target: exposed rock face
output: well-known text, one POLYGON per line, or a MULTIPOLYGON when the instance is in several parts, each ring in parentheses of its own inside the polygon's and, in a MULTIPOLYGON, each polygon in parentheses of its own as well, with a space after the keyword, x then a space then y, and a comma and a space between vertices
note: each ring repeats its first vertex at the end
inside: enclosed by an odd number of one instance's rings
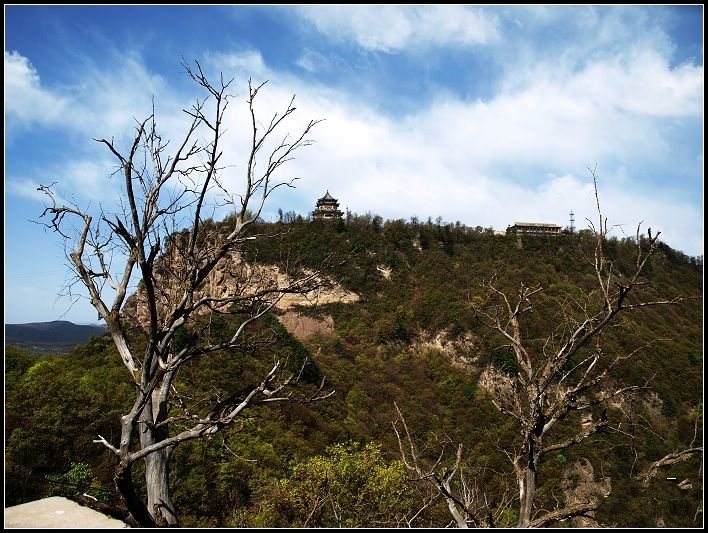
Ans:
POLYGON ((471 333, 466 333, 457 339, 450 339, 446 331, 442 331, 432 336, 423 331, 419 336, 419 339, 410 346, 412 350, 420 351, 426 349, 434 349, 439 351, 449 358, 452 364, 460 368, 464 368, 468 369, 474 366, 479 357, 479 350, 475 349, 479 344, 479 339, 471 333))
POLYGON ((392 268, 385 265, 377 265, 377 270, 382 274, 385 279, 389 279, 391 278, 392 268))
MULTIPOLYGON (((329 303, 351 303, 359 300, 359 296, 355 293, 347 291, 338 284, 330 281, 323 286, 303 294, 285 294, 276 306, 278 309, 285 310, 297 306, 312 306, 321 305, 329 303)), ((289 282, 288 277, 278 273, 279 279, 283 279, 284 285, 289 282)))
POLYGON ((693 486, 688 477, 677 484, 678 488, 682 490, 689 490, 693 489, 693 486))
POLYGON ((64 497, 53 496, 5 508, 5 528, 38 529, 72 529, 76 528, 99 529, 130 528, 126 523, 64 497))
MULTIPOLYGON (((277 309, 286 310, 296 306, 312 306, 335 302, 351 303, 360 299, 357 294, 347 291, 334 281, 320 276, 315 276, 312 271, 301 271, 297 280, 282 271, 276 266, 246 263, 235 253, 223 260, 209 275, 195 295, 195 299, 212 298, 212 308, 224 312, 231 306, 234 296, 245 297, 258 294, 261 300, 270 301, 280 298, 276 305, 277 309), (289 289, 297 292, 290 293, 289 289)), ((163 313, 169 313, 183 297, 187 282, 179 277, 184 270, 182 258, 174 254, 161 262, 159 276, 171 276, 170 283, 160 284, 162 290, 158 294, 158 305, 163 313)), ((136 293, 131 310, 139 322, 144 323, 148 321, 148 309, 144 289, 141 285, 136 293)), ((203 306, 198 311, 201 315, 209 312, 209 306, 203 306)))
MULTIPOLYGON (((566 505, 569 506, 586 502, 599 502, 600 499, 609 496, 611 489, 611 480, 607 477, 596 481, 594 478, 594 471, 590 462, 586 459, 581 459, 565 469, 563 478, 562 485, 566 498, 566 505)), ((594 512, 589 512, 587 517, 577 517, 572 519, 570 524, 574 527, 587 528, 594 528, 601 527, 594 518, 594 512)))
POLYGON ((479 388, 488 392, 493 398, 507 405, 514 405, 516 394, 516 387, 514 379, 492 365, 486 367, 480 376, 478 383, 479 388))
POLYGON ((321 319, 318 319, 305 316, 293 310, 289 310, 283 314, 278 316, 279 320, 290 333, 300 340, 304 340, 312 335, 320 333, 328 333, 334 330, 334 322, 332 316, 326 316, 321 319))

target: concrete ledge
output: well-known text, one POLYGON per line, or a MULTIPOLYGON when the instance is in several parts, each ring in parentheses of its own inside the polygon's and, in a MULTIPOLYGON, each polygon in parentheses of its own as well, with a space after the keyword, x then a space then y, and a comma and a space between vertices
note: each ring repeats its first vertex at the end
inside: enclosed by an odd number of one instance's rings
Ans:
POLYGON ((88 529, 107 528, 128 528, 129 526, 123 522, 83 506, 66 498, 57 496, 47 498, 10 507, 4 509, 4 528, 84 528, 88 529))

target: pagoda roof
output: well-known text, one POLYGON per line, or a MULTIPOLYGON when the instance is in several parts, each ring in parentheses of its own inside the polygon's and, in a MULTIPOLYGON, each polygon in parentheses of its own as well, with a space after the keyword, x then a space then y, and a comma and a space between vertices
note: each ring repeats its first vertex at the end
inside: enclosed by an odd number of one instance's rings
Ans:
POLYGON ((317 201, 334 201, 336 202, 337 200, 331 196, 328 190, 327 189, 326 195, 321 198, 317 201))

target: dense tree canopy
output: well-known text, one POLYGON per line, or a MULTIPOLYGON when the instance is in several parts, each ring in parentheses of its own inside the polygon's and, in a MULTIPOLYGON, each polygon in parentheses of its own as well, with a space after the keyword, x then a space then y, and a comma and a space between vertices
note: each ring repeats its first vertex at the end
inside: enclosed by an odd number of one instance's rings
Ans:
MULTIPOLYGON (((478 378, 487 362, 512 371, 515 360, 477 320, 470 302, 477 286, 493 272, 503 271, 508 283, 541 283, 548 298, 584 290, 591 284, 577 254, 585 235, 567 234, 551 237, 498 236, 462 225, 400 220, 376 222, 373 216, 351 215, 338 223, 294 218, 263 226, 263 231, 278 230, 283 236, 249 250, 264 264, 305 249, 314 262, 333 252, 345 261, 335 274, 344 287, 360 295, 358 303, 334 303, 297 311, 313 318, 333 317, 333 328, 297 340, 279 325, 276 310, 250 340, 260 355, 246 364, 236 353, 210 364, 194 364, 174 384, 185 391, 199 383, 199 373, 227 382, 232 374, 255 373, 280 350, 297 351, 313 358, 312 379, 324 375, 336 395, 317 405, 282 405, 266 419, 256 411, 238 427, 207 441, 182 446, 171 481, 175 499, 183 511, 182 526, 275 526, 368 524, 409 520, 413 526, 447 526, 451 521, 445 502, 410 477, 402 484, 399 448, 392 426, 398 404, 412 433, 420 437, 434 456, 441 442, 465 442, 468 472, 485 465, 484 476, 509 476, 509 462, 497 444, 514 438, 516 430, 497 410, 478 378), (337 479, 343 469, 369 465, 384 477, 372 484, 366 506, 333 512, 349 491, 356 491, 356 475, 349 486, 332 485, 330 493, 314 489, 327 471, 337 479), (390 502, 399 506, 381 519, 375 501, 390 502)), ((595 517, 601 524, 628 527, 696 527, 702 525, 702 456, 669 466, 645 485, 638 476, 654 462, 677 450, 702 445, 702 301, 692 299, 677 307, 643 310, 606 333, 603 342, 617 350, 657 339, 633 364, 613 368, 617 380, 649 385, 607 413, 622 430, 598 432, 580 446, 547 458, 538 486, 538 507, 550 507, 570 494, 567 483, 578 477, 577 465, 590 464, 597 478, 611 478, 611 492, 603 499, 595 517)), ((110 340, 98 339, 66 356, 34 357, 9 348, 6 355, 6 432, 7 504, 40 497, 47 486, 29 492, 23 476, 64 475, 72 469, 72 463, 87 463, 98 483, 110 488, 110 463, 100 446, 92 443, 96 435, 118 430, 119 403, 128 401, 129 385, 122 380, 110 340), (89 422, 101 410, 106 415, 89 422)), ((664 245, 651 265, 650 284, 691 296, 702 295, 702 258, 690 258, 664 245)), ((631 259, 635 240, 608 238, 606 253, 620 264, 631 259)), ((496 525, 516 525, 511 508, 498 518, 496 525)), ((490 483, 493 497, 506 498, 505 483, 490 483)), ((553 316, 537 316, 539 329, 553 316)))

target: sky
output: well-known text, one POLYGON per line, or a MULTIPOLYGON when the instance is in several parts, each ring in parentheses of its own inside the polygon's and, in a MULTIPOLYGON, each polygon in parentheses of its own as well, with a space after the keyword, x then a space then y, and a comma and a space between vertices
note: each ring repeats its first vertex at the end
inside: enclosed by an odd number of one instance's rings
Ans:
POLYGON ((164 139, 178 141, 189 121, 183 110, 203 96, 180 64, 199 62, 212 79, 234 78, 224 148, 236 192, 242 185, 237 173, 247 159, 246 82, 267 82, 256 102, 256 113, 266 121, 295 95, 296 111, 288 125, 293 133, 309 120, 320 120, 310 136, 315 142, 282 168, 282 179, 297 178, 296 188, 279 189, 262 212, 265 220, 277 220, 279 210, 307 216, 327 190, 350 214, 376 214, 386 220, 419 218, 502 230, 518 221, 569 225, 572 211, 576 230, 598 220, 591 170, 596 176, 602 211, 617 238, 632 237, 648 228, 669 246, 690 256, 703 256, 704 130, 703 6, 584 6, 346 5, 71 6, 4 5, 5 324, 65 320, 80 324, 97 323, 97 314, 78 285, 71 286, 72 297, 65 296, 72 279, 61 239, 38 223, 45 203, 37 188, 54 182, 58 192, 78 205, 117 209, 120 198, 112 156, 96 139, 113 139, 121 147, 132 141, 136 120, 150 116, 153 104, 164 139))

